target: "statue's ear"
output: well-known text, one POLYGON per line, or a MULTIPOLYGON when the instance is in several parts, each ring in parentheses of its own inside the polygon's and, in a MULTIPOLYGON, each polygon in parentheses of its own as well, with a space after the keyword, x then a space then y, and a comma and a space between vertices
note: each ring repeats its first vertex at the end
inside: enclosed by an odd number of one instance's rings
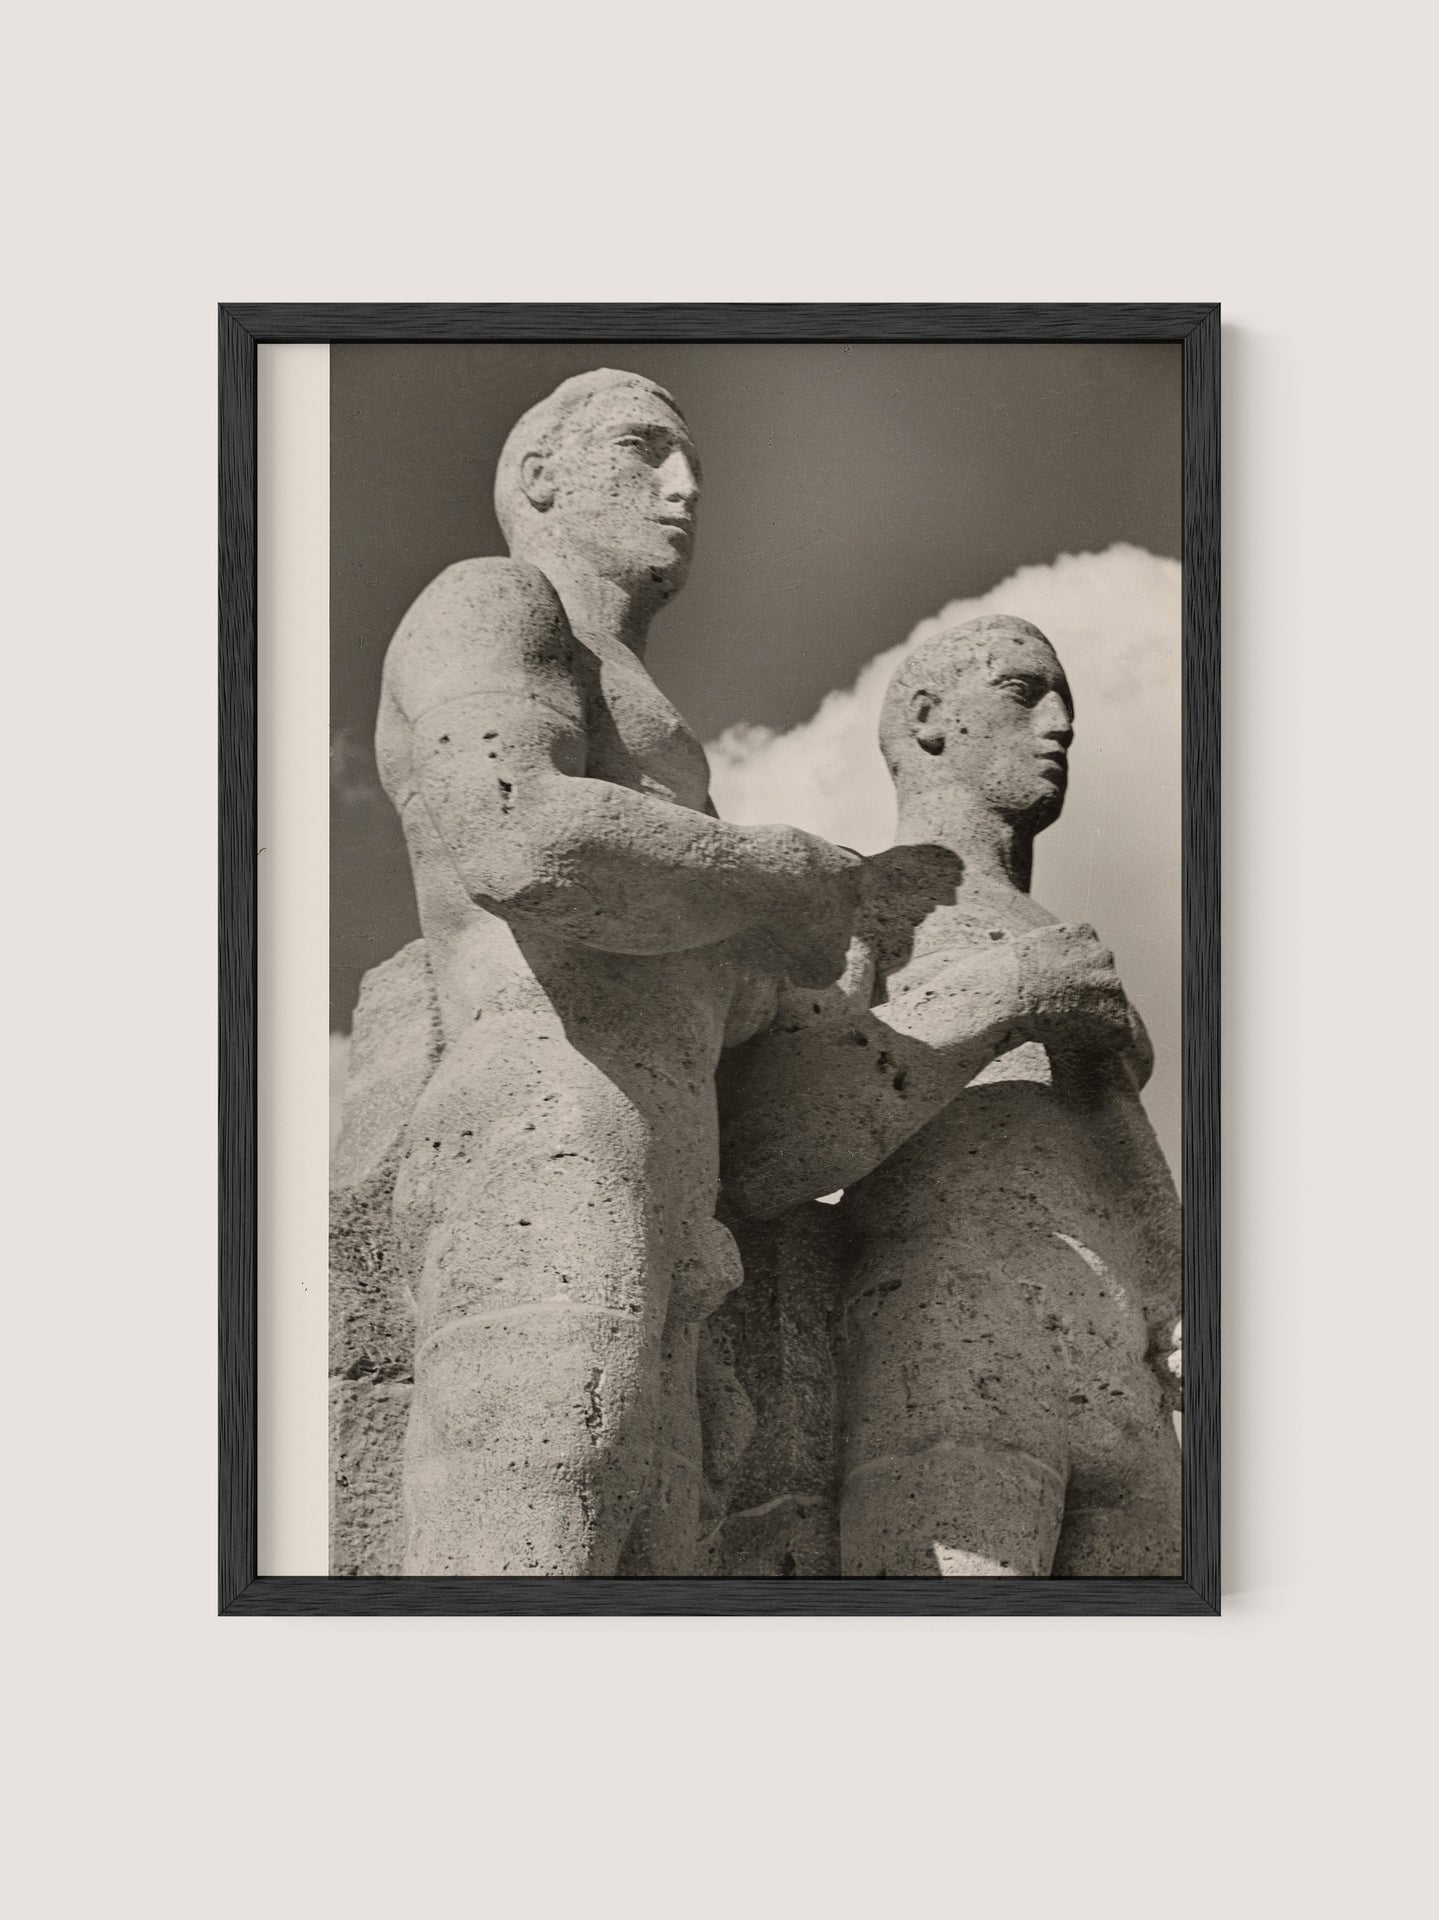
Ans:
POLYGON ((555 494, 555 483, 548 459, 541 452, 531 451, 523 456, 520 467, 520 483, 526 498, 537 511, 545 512, 553 505, 555 494))
POLYGON ((940 698, 931 690, 920 687, 911 694, 909 705, 910 732, 921 748, 932 755, 941 754, 945 749, 946 737, 940 698))

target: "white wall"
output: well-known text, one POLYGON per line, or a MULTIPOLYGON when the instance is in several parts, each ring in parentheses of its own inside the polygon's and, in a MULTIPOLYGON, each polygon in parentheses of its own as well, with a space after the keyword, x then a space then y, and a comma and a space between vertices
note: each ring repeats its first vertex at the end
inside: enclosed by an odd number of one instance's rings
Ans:
POLYGON ((12 31, 7 427, 10 844, 10 1520, 17 1910, 40 1915, 437 1914, 1410 1914, 1421 1903, 1422 1577, 1432 1567, 1428 1176, 1433 678, 1433 369, 1420 141, 1431 120, 1421 10, 1382 0, 1356 13, 1262 5, 798 6, 519 8, 256 5, 230 13, 141 4, 26 11, 12 31), (214 304, 218 298, 1208 299, 1225 301, 1226 975, 1226 1610, 1221 1622, 245 1622, 213 1618, 213 1019, 214 304))

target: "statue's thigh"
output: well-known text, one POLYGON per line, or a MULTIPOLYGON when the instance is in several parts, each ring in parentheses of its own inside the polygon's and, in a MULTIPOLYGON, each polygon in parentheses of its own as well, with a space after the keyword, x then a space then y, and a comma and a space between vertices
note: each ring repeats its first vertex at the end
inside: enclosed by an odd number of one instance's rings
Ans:
POLYGON ((848 1577, 996 1576, 1039 1577, 1049 1573, 1063 1516, 1064 1476, 1058 1468, 1034 1455, 1007 1453, 979 1434, 971 1442, 947 1442, 907 1459, 871 1462, 847 1477, 840 1506, 841 1571, 848 1577))
POLYGON ((432 1331, 451 1320, 545 1307, 583 1306, 622 1314, 651 1315, 668 1284, 663 1211, 655 1191, 657 1149, 653 1125, 611 1081, 561 1041, 547 1036, 506 1050, 493 1045, 448 1054, 417 1109, 396 1191, 396 1215, 416 1240, 417 1306, 422 1329, 432 1331))
POLYGON ((627 1576, 650 1577, 690 1575, 696 1572, 705 1491, 698 1405, 695 1384, 698 1325, 689 1323, 666 1328, 653 1405, 650 1470, 643 1489, 643 1504, 627 1544, 619 1571, 627 1576))
POLYGON ((842 1565, 846 1575, 1047 1574, 1060 1528, 1067 1468, 1064 1415, 1067 1382, 1062 1355, 1002 1245, 945 1244, 919 1259, 895 1253, 858 1274, 845 1314, 844 1371, 845 1476, 841 1523, 842 1565))

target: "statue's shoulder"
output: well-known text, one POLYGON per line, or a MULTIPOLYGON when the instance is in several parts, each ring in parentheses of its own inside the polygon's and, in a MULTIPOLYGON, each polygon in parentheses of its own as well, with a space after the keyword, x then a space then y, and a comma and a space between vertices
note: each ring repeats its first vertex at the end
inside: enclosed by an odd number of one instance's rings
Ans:
POLYGON ((938 913, 951 909, 963 885, 964 867, 958 857, 939 845, 897 845, 867 859, 856 928, 873 956, 877 987, 902 969, 914 955, 928 922, 938 913))
POLYGON ((501 640, 508 636, 519 639, 560 626, 568 634, 568 627, 559 598, 547 577, 536 566, 509 558, 486 558, 457 561, 438 574, 413 602, 397 629, 391 648, 410 649, 431 639, 462 646, 478 639, 501 640))
POLYGON ((530 606, 544 611, 560 606, 554 588, 541 570, 530 563, 506 557, 477 557, 454 562, 439 573, 415 600, 400 629, 415 616, 425 616, 449 610, 484 609, 530 606))
POLYGON ((507 558, 474 558, 454 563, 438 575, 415 600, 398 626, 385 658, 386 691, 406 711, 415 712, 417 701, 427 705, 471 685, 498 688, 512 682, 518 686, 537 678, 572 677, 577 666, 576 649, 561 603, 551 583, 536 566, 507 558))

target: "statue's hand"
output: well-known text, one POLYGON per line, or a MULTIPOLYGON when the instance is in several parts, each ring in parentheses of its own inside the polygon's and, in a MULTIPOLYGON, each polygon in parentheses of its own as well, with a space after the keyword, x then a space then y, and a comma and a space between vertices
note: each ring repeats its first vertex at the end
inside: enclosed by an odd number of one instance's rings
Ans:
POLYGON ((861 856, 797 829, 777 826, 752 829, 773 882, 772 898, 759 926, 780 952, 788 978, 796 985, 816 987, 831 984, 843 971, 860 895, 864 866, 861 856))
POLYGON ((942 1053, 958 1048, 969 1050, 986 1038, 1006 1051, 1029 1036, 1017 1002, 1017 946, 1012 942, 941 949, 905 964, 897 989, 873 1010, 884 1024, 942 1053))
POLYGON ((1117 972, 1113 956, 1090 925, 1059 925, 1037 928, 1014 941, 1019 970, 1022 1023, 1034 1038, 1065 1049, 1110 1052, 1132 1050, 1141 1031, 1117 972))

